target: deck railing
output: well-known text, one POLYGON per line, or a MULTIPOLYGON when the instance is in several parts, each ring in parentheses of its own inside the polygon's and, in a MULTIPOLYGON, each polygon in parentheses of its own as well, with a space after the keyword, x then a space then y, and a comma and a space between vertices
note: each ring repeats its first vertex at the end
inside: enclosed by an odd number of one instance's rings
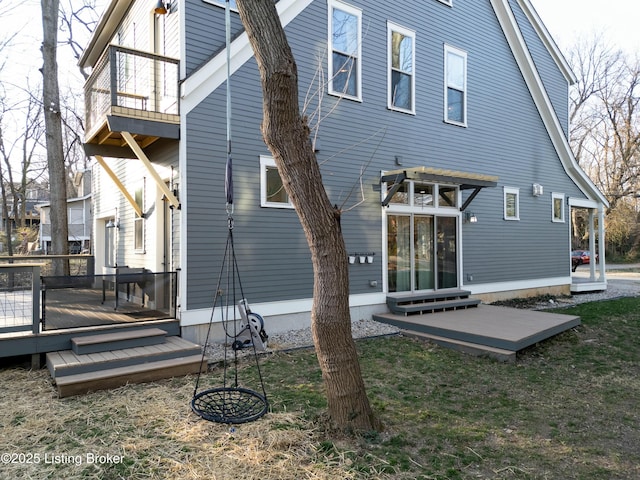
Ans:
POLYGON ((151 114, 179 115, 178 87, 179 77, 179 60, 115 45, 110 45, 96 65, 85 85, 86 132, 91 132, 105 117, 112 107, 120 107, 131 112, 136 111, 142 119, 151 114))
POLYGON ((37 264, 13 263, 0 263, 0 333, 21 332, 31 332, 35 334, 39 333, 40 313, 40 273, 41 265, 37 264))
POLYGON ((143 269, 120 268, 112 274, 100 275, 57 276, 42 276, 42 329, 47 330, 73 328, 122 323, 126 323, 176 318, 177 273, 173 272, 154 273, 143 269))
POLYGON ((74 276, 81 275, 93 275, 95 271, 95 259, 94 255, 77 254, 72 255, 40 255, 0 256, 0 265, 17 263, 24 264, 37 264, 41 266, 40 275, 47 276, 52 274, 54 261, 67 259, 69 262, 70 275, 74 276))

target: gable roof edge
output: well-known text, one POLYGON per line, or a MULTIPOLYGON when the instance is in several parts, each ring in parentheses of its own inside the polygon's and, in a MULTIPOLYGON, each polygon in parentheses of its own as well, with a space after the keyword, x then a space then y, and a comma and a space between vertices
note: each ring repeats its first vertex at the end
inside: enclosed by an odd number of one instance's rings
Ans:
MULTIPOLYGON (((226 81, 226 47, 202 67, 184 80, 181 85, 181 112, 185 114, 190 112, 211 93, 226 81)), ((246 32, 242 32, 230 45, 230 68, 232 75, 254 55, 246 32)), ((285 27, 303 11, 314 0, 279 0, 276 5, 282 26, 285 27)))
POLYGON ((542 21, 537 12, 529 0, 517 0, 520 6, 545 46, 567 80, 570 85, 577 83, 578 79, 570 66, 566 60, 564 55, 542 21))
POLYGON ((576 160, 543 84, 512 11, 507 0, 490 0, 491 4, 530 93, 564 169, 569 176, 583 192, 587 197, 596 200, 606 206, 610 205, 608 201, 578 164, 576 160))

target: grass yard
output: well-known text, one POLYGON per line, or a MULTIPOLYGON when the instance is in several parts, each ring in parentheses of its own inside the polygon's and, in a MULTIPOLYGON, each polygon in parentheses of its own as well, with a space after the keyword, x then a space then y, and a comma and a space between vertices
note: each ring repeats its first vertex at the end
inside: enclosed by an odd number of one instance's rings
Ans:
MULTIPOLYGON (((400 336, 357 341, 371 403, 385 424, 384 432, 347 436, 328 430, 322 415, 325 407, 319 368, 312 350, 276 353, 260 360, 272 411, 259 421, 232 428, 200 420, 189 409, 195 377, 180 378, 143 385, 133 385, 75 398, 57 399, 46 370, 34 372, 15 366, 0 370, 3 393, 0 399, 0 478, 5 479, 278 479, 636 479, 640 478, 640 297, 586 304, 567 310, 582 317, 583 325, 522 353, 516 364, 502 364, 489 359, 471 357, 400 336)), ((238 372, 245 386, 257 389, 255 368, 248 366, 238 372)), ((219 367, 201 378, 201 388, 221 386, 219 367)))

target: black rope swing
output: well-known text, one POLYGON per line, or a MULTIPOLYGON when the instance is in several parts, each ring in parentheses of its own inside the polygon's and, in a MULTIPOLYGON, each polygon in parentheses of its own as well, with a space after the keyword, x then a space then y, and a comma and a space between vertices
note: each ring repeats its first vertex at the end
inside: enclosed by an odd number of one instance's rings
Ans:
POLYGON ((208 389, 198 392, 198 389, 206 353, 204 349, 191 403, 192 411, 207 421, 230 424, 239 424, 254 421, 266 414, 269 407, 258 360, 257 349, 265 350, 267 337, 264 329, 264 322, 260 315, 251 312, 242 288, 233 241, 233 190, 231 144, 231 104, 230 81, 230 9, 229 0, 225 1, 225 12, 227 73, 226 97, 227 109, 227 156, 225 176, 226 207, 228 227, 228 235, 206 338, 205 346, 208 344, 216 309, 220 309, 223 329, 225 333, 223 383, 222 387, 208 389), (239 386, 238 375, 239 350, 252 347, 262 393, 239 386), (229 371, 228 347, 230 343, 233 353, 233 373, 229 371), (238 301, 237 293, 239 289, 240 296, 238 301), (242 322, 238 330, 238 324, 242 322))
POLYGON ((252 312, 243 294, 233 242, 233 217, 229 214, 229 231, 224 256, 217 287, 205 344, 208 344, 216 308, 220 308, 223 329, 225 333, 224 356, 223 386, 198 392, 202 368, 205 361, 205 352, 203 351, 200 370, 198 374, 191 404, 192 411, 204 419, 218 423, 237 424, 254 421, 266 414, 268 407, 268 403, 257 354, 258 349, 264 349, 267 338, 262 317, 252 312), (239 352, 245 348, 252 348, 262 393, 239 386, 238 372, 239 352), (233 372, 228 369, 230 360, 234 362, 233 372), (241 299, 236 303, 238 289, 241 299), (228 352, 230 346, 233 353, 232 358, 228 352), (226 282, 226 288, 223 288, 222 282, 226 282), (238 329, 238 324, 241 319, 242 323, 238 329))

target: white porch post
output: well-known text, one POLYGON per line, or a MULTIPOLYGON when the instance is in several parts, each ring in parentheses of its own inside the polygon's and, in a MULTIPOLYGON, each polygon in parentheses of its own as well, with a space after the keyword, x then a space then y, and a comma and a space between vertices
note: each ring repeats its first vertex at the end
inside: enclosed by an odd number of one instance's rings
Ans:
POLYGON ((598 209, 598 245, 599 265, 599 281, 606 281, 606 271, 605 248, 605 215, 604 206, 600 205, 598 209))
POLYGON ((589 250, 591 258, 589 263, 590 275, 590 281, 596 281, 595 273, 596 265, 595 257, 596 253, 595 246, 595 238, 594 209, 589 209, 588 212, 589 238, 589 250))

